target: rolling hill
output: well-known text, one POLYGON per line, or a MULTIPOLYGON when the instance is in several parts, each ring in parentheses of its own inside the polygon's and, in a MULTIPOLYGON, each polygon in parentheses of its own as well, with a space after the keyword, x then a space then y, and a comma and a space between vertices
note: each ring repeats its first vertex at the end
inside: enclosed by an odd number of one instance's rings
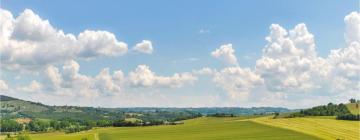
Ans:
POLYGON ((347 106, 347 107, 349 111, 353 114, 360 114, 360 103, 350 103, 345 105, 347 106))
POLYGON ((184 116, 187 116, 199 113, 205 115, 209 114, 222 113, 240 115, 265 114, 270 114, 276 112, 287 112, 292 111, 286 108, 272 107, 255 107, 251 108, 229 107, 203 108, 160 108, 146 107, 124 108, 99 108, 89 107, 67 106, 51 106, 24 100, 18 99, 4 95, 0 95, 0 111, 2 112, 1 117, 4 118, 31 118, 54 119, 61 119, 65 118, 76 119, 81 118, 85 120, 113 119, 118 119, 124 117, 128 114, 139 114, 134 117, 141 119, 170 119, 174 117, 174 114, 180 114, 184 116))

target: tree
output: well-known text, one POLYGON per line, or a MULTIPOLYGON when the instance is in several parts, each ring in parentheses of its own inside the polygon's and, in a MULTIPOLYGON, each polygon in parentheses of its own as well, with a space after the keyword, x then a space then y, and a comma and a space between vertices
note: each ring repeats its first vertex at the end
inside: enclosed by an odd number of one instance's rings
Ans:
POLYGON ((36 120, 32 120, 29 124, 29 127, 30 131, 40 132, 44 132, 48 130, 50 126, 50 123, 47 121, 46 121, 35 119, 36 120))
POLYGON ((22 125, 17 123, 17 122, 13 120, 3 119, 0 122, 1 132, 14 132, 21 131, 22 129, 22 125))
POLYGON ((352 98, 348 101, 351 103, 356 103, 356 99, 352 98))

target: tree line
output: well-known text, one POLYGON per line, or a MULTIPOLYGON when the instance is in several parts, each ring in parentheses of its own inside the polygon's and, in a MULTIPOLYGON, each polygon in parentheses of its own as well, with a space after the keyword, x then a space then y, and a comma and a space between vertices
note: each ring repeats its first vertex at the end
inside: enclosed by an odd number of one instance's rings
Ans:
POLYGON ((141 126, 164 125, 171 125, 182 124, 178 121, 192 118, 201 117, 201 114, 183 115, 179 115, 179 114, 170 119, 166 116, 162 119, 148 118, 144 118, 144 120, 140 119, 135 119, 135 121, 129 121, 124 118, 120 117, 121 118, 111 120, 109 119, 91 120, 77 119, 65 118, 57 120, 43 119, 34 118, 28 123, 19 123, 12 119, 1 119, 0 124, 0 132, 18 132, 23 131, 40 132, 63 131, 67 133, 73 133, 92 129, 94 127, 120 127, 141 126))

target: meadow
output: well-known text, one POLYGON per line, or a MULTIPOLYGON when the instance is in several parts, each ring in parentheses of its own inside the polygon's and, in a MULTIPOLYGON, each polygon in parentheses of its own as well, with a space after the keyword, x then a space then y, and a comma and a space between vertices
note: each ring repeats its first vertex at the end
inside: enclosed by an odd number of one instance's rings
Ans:
POLYGON ((301 140, 305 139, 310 140, 316 140, 320 138, 291 130, 278 127, 265 125, 252 121, 253 118, 249 117, 229 117, 224 118, 208 117, 195 118, 197 119, 186 120, 184 124, 180 125, 166 125, 142 127, 121 127, 97 128, 83 132, 71 134, 66 134, 58 132, 54 133, 30 134, 31 140, 81 140, 86 138, 88 140, 116 140, 120 139, 125 140, 146 140, 150 139, 161 140, 202 140, 224 140, 222 139, 233 140, 245 139, 248 140, 278 140, 282 139, 293 140, 301 140))

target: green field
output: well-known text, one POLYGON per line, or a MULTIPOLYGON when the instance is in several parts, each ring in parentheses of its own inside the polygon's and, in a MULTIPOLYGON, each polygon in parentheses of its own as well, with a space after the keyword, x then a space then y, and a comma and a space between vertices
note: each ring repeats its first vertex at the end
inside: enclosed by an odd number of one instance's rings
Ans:
POLYGON ((314 140, 319 138, 290 130, 269 126, 253 122, 248 120, 248 117, 222 118, 203 117, 185 121, 185 124, 179 125, 175 125, 140 127, 136 127, 100 128, 91 130, 86 132, 82 132, 73 134, 55 133, 31 134, 30 136, 32 140, 80 140, 83 138, 88 138, 88 140, 116 140, 120 139, 127 140, 147 140, 149 139, 164 140, 221 140, 225 139, 230 140, 237 140, 242 139, 253 140, 277 140, 281 139, 294 140, 301 140, 305 139, 310 140, 314 140))
POLYGON ((360 136, 360 125, 359 121, 336 120, 333 116, 326 117, 325 115, 321 117, 310 117, 292 118, 288 118, 272 119, 272 117, 264 117, 253 119, 251 121, 271 126, 288 129, 319 137, 323 139, 334 139, 355 140, 359 140, 360 136))
POLYGON ((217 118, 212 117, 204 117, 195 119, 187 120, 181 125, 168 125, 139 127, 120 127, 98 128, 83 132, 70 134, 65 134, 60 132, 37 134, 30 134, 31 140, 80 140, 85 137, 89 140, 146 140, 150 139, 161 140, 225 140, 223 139, 230 140, 280 140, 294 140, 337 139, 356 140, 359 138, 360 124, 356 121, 351 121, 335 120, 334 117, 323 117, 272 119, 272 117, 257 117, 259 118, 249 117, 217 118))

